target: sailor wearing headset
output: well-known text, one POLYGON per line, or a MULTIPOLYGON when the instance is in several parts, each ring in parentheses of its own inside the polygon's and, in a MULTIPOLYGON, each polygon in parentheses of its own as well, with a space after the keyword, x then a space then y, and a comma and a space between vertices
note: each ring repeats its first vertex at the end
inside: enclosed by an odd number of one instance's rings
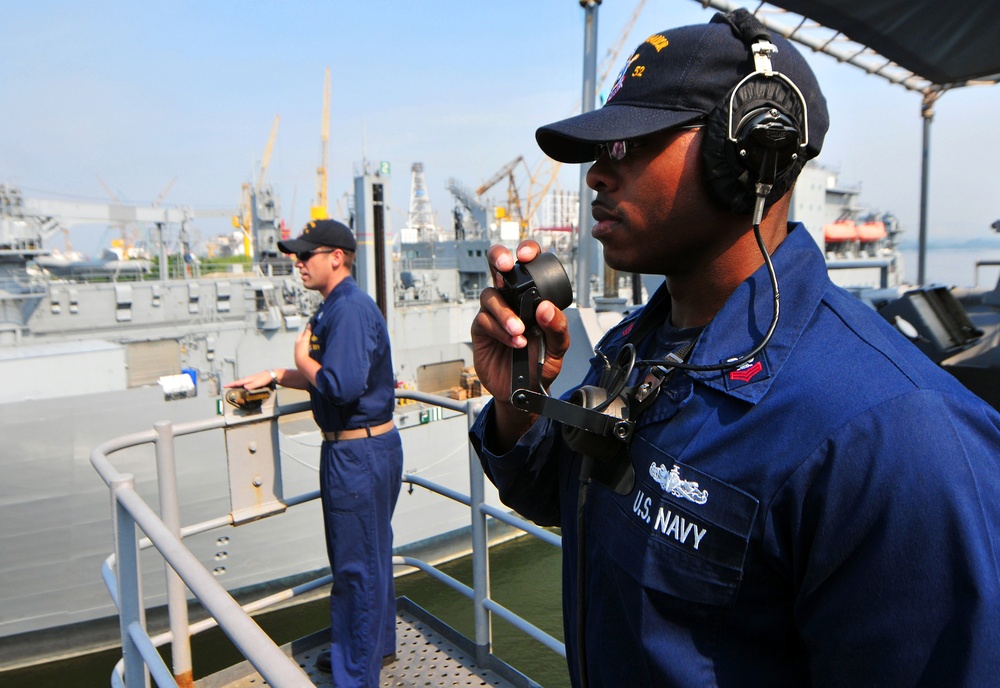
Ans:
MULTIPOLYGON (((569 403, 544 397, 570 344, 565 315, 548 300, 538 304, 529 330, 500 290, 486 288, 472 330, 475 367, 493 398, 470 431, 473 443, 505 503, 539 524, 562 527, 564 560, 564 622, 570 675, 575 686, 983 686, 1000 676, 1000 416, 936 366, 867 306, 830 282, 823 255, 802 225, 788 222, 791 186, 806 159, 818 156, 828 124, 825 100, 809 67, 789 42, 769 35, 747 12, 739 11, 652 36, 633 52, 603 108, 540 128, 535 136, 546 155, 567 163, 592 163, 586 179, 596 194, 593 231, 611 268, 667 277, 648 305, 627 317, 601 340, 587 376, 569 403), (512 384, 511 351, 527 349, 532 362, 530 394, 512 384), (615 416, 606 433, 581 430, 598 413, 615 416)), ((516 265, 509 250, 493 246, 488 256, 499 286, 516 265)), ((541 252, 530 240, 517 249, 518 265, 529 266, 541 252)))

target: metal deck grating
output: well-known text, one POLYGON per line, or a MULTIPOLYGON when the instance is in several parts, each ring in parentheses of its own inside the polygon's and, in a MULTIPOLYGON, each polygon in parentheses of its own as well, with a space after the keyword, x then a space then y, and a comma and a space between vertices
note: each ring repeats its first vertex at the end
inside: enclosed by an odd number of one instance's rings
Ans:
MULTIPOLYGON (((379 688, 475 687, 530 688, 539 685, 492 657, 491 667, 479 666, 476 661, 474 645, 406 599, 399 599, 397 611, 397 661, 381 671, 379 688)), ((318 688, 329 688, 333 686, 330 676, 315 669, 314 664, 316 656, 327 647, 328 629, 288 644, 280 649, 295 659, 318 688)), ((246 661, 196 682, 196 688, 261 688, 268 685, 250 663, 246 661)))

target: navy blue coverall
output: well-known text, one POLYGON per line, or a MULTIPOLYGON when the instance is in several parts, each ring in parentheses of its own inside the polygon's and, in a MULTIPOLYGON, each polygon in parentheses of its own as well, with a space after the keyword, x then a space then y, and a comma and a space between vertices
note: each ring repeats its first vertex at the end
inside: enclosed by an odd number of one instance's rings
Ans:
MULTIPOLYGON (((328 553, 334 580, 330 594, 332 683, 341 688, 370 688, 378 685, 382 656, 395 653, 395 600, 393 579, 391 520, 400 489, 403 457, 399 434, 396 429, 373 437, 322 442, 320 484, 328 553)), ((393 419, 395 385, 388 334, 383 316, 372 299, 348 276, 328 295, 312 319, 311 357, 322 364, 314 385, 309 387, 313 416, 324 433, 377 426, 393 419)))
MULTIPOLYGON (((564 619, 571 678, 580 686, 577 615, 583 611, 587 674, 591 688, 874 686, 987 686, 1000 682, 1000 415, 928 359, 864 303, 830 283, 824 258, 804 227, 794 225, 773 256, 781 295, 781 319, 766 351, 736 371, 674 373, 652 407, 640 417, 628 454, 637 478, 627 496, 592 483, 584 506, 584 582, 577 579, 579 456, 564 443, 558 423, 542 417, 504 456, 490 452, 495 415, 490 404, 472 427, 471 438, 504 502, 535 522, 563 527, 564 619), (576 602, 582 585, 583 609, 576 602)), ((752 349, 772 319, 772 288, 763 266, 736 290, 698 338, 688 362, 715 365, 752 349)), ((631 314, 597 346, 612 362, 642 311, 631 314)), ((584 384, 598 385, 599 362, 596 356, 584 384)), ((639 354, 663 356, 650 348, 657 337, 650 333, 639 354)))

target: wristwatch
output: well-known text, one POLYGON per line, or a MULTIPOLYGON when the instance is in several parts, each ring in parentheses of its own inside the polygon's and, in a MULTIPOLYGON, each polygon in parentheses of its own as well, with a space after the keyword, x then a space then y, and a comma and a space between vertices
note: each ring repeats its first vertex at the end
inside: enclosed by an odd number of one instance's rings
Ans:
POLYGON ((268 371, 270 375, 271 379, 270 387, 273 389, 277 387, 278 381, 278 377, 276 371, 273 369, 269 369, 268 371))

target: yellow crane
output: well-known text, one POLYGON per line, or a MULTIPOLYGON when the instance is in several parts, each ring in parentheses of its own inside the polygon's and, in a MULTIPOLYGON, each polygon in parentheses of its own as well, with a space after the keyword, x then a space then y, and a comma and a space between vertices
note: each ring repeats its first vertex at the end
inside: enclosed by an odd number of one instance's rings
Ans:
MULTIPOLYGON (((522 239, 528 224, 540 206, 543 199, 557 178, 561 163, 543 156, 530 178, 528 195, 526 201, 526 208, 522 221, 522 239), (539 179, 546 179, 536 191, 536 187, 540 185, 539 179)), ((602 61, 596 83, 596 95, 600 95, 602 87, 616 63, 619 55, 627 40, 647 0, 640 0, 630 18, 602 61)), ((573 112, 580 111, 578 106, 573 112)))
POLYGON ((618 56, 630 34, 644 6, 646 0, 640 0, 630 19, 625 26, 615 42, 609 49, 603 60, 599 69, 599 76, 597 80, 597 95, 600 95, 601 86, 606 80, 609 75, 611 70, 617 63, 618 56))
POLYGON ((520 239, 527 238, 527 230, 530 221, 538 209, 545 195, 555 181, 558 163, 545 157, 539 167, 547 160, 554 166, 539 190, 538 173, 532 174, 523 156, 519 156, 504 166, 487 181, 476 190, 477 196, 481 196, 505 178, 508 179, 507 200, 506 206, 497 208, 496 217, 518 222, 520 239), (515 172, 522 167, 528 176, 528 196, 523 198, 519 192, 515 172))
POLYGON ((508 190, 507 205, 502 208, 497 208, 497 219, 510 219, 514 221, 521 222, 523 216, 514 173, 519 165, 527 166, 522 155, 506 164, 487 181, 476 190, 476 195, 481 196, 506 177, 508 181, 508 190))
POLYGON ((323 219, 329 217, 327 192, 328 186, 329 127, 331 91, 330 80, 330 68, 327 66, 325 74, 323 113, 321 133, 321 162, 317 170, 317 182, 315 199, 310 209, 310 219, 323 219))
POLYGON ((255 187, 255 192, 258 193, 261 191, 268 168, 273 148, 277 133, 280 120, 280 115, 276 115, 269 137, 261 163, 260 169, 255 187))
MULTIPOLYGON (((524 230, 521 234, 526 234, 526 230, 531 220, 541 205, 542 200, 556 181, 561 163, 544 156, 529 180, 528 195, 526 199, 526 209, 522 221, 524 230), (540 188, 538 178, 545 179, 540 188), (548 171, 543 175, 543 168, 548 165, 548 171)), ((522 235, 522 239, 527 237, 522 235)))
POLYGON ((252 206, 263 187, 278 129, 280 120, 280 114, 275 117, 261 163, 256 182, 251 193, 251 185, 247 182, 242 185, 239 215, 233 215, 232 222, 233 226, 243 231, 244 255, 251 256, 252 226, 252 206))

